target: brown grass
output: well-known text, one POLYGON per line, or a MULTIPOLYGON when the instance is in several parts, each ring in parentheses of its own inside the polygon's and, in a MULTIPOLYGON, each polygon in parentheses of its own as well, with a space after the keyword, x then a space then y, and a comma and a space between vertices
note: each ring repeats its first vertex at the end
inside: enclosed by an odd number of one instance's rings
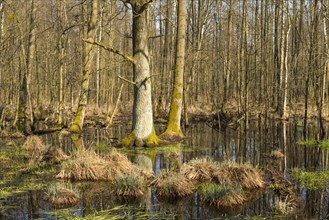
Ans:
POLYGON ((189 195, 193 193, 193 190, 194 184, 190 181, 184 176, 182 174, 171 171, 162 171, 158 177, 150 184, 153 186, 155 186, 157 195, 160 197, 170 198, 174 198, 181 197, 189 195))
POLYGON ((221 164, 217 171, 213 174, 215 179, 220 183, 235 185, 240 184, 243 188, 248 189, 255 189, 262 188, 265 186, 265 182, 261 173, 258 169, 252 167, 251 165, 247 164, 241 164, 230 162, 226 162, 221 164))
POLYGON ((101 180, 109 181, 113 182, 116 177, 131 173, 141 173, 139 169, 129 161, 126 157, 115 150, 112 150, 110 154, 106 157, 102 157, 96 154, 95 150, 90 149, 78 151, 76 155, 68 160, 63 162, 62 167, 56 178, 62 179, 81 180, 90 180, 94 181, 101 180))
POLYGON ((144 195, 143 189, 144 190, 146 185, 143 177, 133 174, 129 174, 122 177, 118 177, 115 179, 114 188, 112 191, 115 195, 120 196, 132 198, 138 198, 144 195))
POLYGON ((49 192, 45 193, 43 199, 53 205, 54 207, 59 208, 69 207, 77 205, 79 201, 79 197, 77 193, 76 193, 72 190, 65 188, 61 187, 54 190, 52 190, 49 192))
POLYGON ((10 134, 10 138, 23 138, 26 136, 21 132, 17 132, 10 134))
POLYGON ((265 182, 261 173, 258 169, 254 168, 250 165, 246 164, 239 164, 231 162, 219 163, 214 162, 210 160, 204 159, 195 159, 186 164, 181 167, 180 173, 190 180, 194 180, 198 182, 198 183, 214 181, 220 183, 225 183, 233 185, 240 184, 247 189, 251 189, 264 188, 265 182))
POLYGON ((271 154, 272 157, 277 160, 284 158, 284 155, 280 149, 276 149, 278 150, 274 150, 271 154))
POLYGON ((230 208, 243 205, 247 200, 245 196, 245 194, 240 186, 234 186, 223 184, 209 183, 205 183, 200 185, 198 192, 202 200, 212 206, 214 206, 218 208, 230 208))
POLYGON ((211 181, 213 174, 213 173, 217 168, 217 164, 214 162, 210 160, 206 159, 194 159, 187 163, 182 165, 181 170, 180 168, 180 173, 187 178, 187 179, 196 181, 200 183, 203 182, 207 182, 211 181))
POLYGON ((0 138, 4 138, 9 137, 9 133, 5 130, 0 130, 0 138))
POLYGON ((45 146, 40 137, 39 137, 35 135, 32 135, 27 137, 23 144, 23 149, 30 150, 36 150, 41 151, 39 150, 44 150, 45 146))

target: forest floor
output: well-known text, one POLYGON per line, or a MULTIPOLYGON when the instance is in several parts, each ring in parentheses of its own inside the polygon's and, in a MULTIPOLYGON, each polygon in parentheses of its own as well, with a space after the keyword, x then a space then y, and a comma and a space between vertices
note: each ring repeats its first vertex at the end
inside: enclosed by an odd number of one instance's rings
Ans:
MULTIPOLYGON (((185 109, 183 109, 182 118, 182 123, 186 124, 198 122, 202 122, 209 123, 216 128, 218 123, 225 126, 233 127, 237 126, 245 117, 245 110, 234 101, 230 101, 225 107, 219 107, 216 105, 209 103, 194 103, 186 109, 187 113, 185 115, 185 109)), ((297 102, 293 104, 290 103, 287 108, 287 118, 281 118, 278 114, 276 109, 272 107, 266 108, 265 104, 250 103, 248 107, 248 119, 252 120, 264 118, 268 118, 278 120, 300 120, 304 118, 304 104, 301 102, 297 102)), ((91 106, 86 110, 85 125, 87 127, 99 126, 104 127, 108 126, 108 119, 111 117, 114 107, 109 107, 109 111, 104 108, 96 108, 91 106)), ((50 127, 56 126, 59 114, 55 107, 52 106, 35 108, 34 116, 37 121, 50 127)), ((130 124, 132 116, 132 103, 121 103, 113 118, 112 124, 130 124)), ((0 127, 11 128, 15 117, 15 105, 10 105, 3 107, 0 106, 0 127)), ((166 124, 169 110, 169 105, 165 108, 158 108, 154 115, 154 121, 158 124, 166 124)), ((65 107, 64 112, 64 127, 68 127, 74 115, 74 107, 65 107)), ((317 113, 316 106, 311 104, 310 102, 308 112, 308 120, 314 120, 317 118, 317 113)), ((329 105, 325 105, 323 109, 323 121, 329 121, 329 105)))

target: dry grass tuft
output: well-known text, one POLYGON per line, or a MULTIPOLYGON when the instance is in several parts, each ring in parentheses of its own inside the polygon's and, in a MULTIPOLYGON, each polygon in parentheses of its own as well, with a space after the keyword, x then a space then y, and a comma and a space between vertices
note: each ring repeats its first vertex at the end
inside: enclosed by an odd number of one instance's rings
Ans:
POLYGON ((242 187, 236 186, 234 187, 230 185, 223 184, 207 183, 203 183, 205 184, 201 184, 198 190, 199 195, 200 195, 202 200, 212 206, 214 206, 218 208, 230 208, 243 205, 246 201, 246 198, 243 191, 242 187))
POLYGON ((9 137, 9 133, 5 130, 0 130, 0 138, 4 138, 9 137))
POLYGON ((213 174, 214 171, 216 171, 218 164, 208 159, 194 159, 187 163, 188 164, 183 164, 183 165, 180 170, 180 173, 187 178, 187 179, 196 181, 200 183, 203 182, 207 181, 211 181, 213 174))
POLYGON ((39 137, 35 135, 32 135, 27 137, 23 144, 22 149, 28 151, 29 155, 29 162, 32 163, 33 163, 44 160, 46 154, 49 149, 43 142, 40 137, 39 137))
POLYGON ((272 212, 276 215, 282 216, 286 216, 292 214, 294 211, 296 207, 295 207, 294 203, 288 200, 288 196, 284 199, 286 200, 276 199, 274 202, 272 208, 272 212))
POLYGON ((132 198, 138 198, 144 195, 143 189, 144 189, 146 185, 143 177, 135 175, 136 174, 128 174, 122 177, 118 177, 115 179, 114 188, 112 191, 115 195, 120 196, 132 198))
POLYGON ((155 186, 157 195, 160 197, 169 198, 174 198, 181 197, 189 195, 193 193, 193 190, 194 184, 190 181, 184 176, 182 174, 171 171, 162 171, 160 175, 150 184, 154 186, 155 186))
POLYGON ((60 148, 52 149, 51 147, 46 154, 46 158, 52 160, 57 163, 59 163, 63 161, 67 160, 71 157, 69 156, 60 148))
POLYGON ((54 188, 56 189, 52 189, 45 193, 43 199, 53 205, 54 207, 59 208, 69 207, 77 205, 79 201, 79 197, 77 193, 70 189, 69 189, 62 187, 54 188))
POLYGON ((140 170, 128 160, 125 156, 114 150, 106 157, 102 157, 96 154, 95 150, 89 149, 79 151, 76 155, 68 160, 63 162, 61 171, 57 174, 56 178, 62 179, 81 180, 90 180, 94 181, 101 180, 109 181, 113 182, 116 177, 131 173, 140 173, 140 170))
POLYGON ((241 164, 230 162, 226 162, 222 164, 221 164, 219 168, 214 173, 214 179, 219 183, 223 183, 233 185, 241 185, 243 188, 248 189, 255 189, 262 188, 265 186, 265 182, 261 173, 257 168, 255 168, 248 164, 241 164))
POLYGON ((278 160, 284 158, 284 155, 280 149, 276 149, 278 150, 274 150, 271 154, 271 157, 278 160))
POLYGON ((23 138, 26 136, 21 132, 17 132, 10 134, 10 138, 23 138))
POLYGON ((45 146, 43 142, 40 137, 39 137, 35 135, 30 135, 32 136, 28 136, 23 144, 23 149, 29 150, 36 151, 36 150, 41 151, 45 149, 45 146))

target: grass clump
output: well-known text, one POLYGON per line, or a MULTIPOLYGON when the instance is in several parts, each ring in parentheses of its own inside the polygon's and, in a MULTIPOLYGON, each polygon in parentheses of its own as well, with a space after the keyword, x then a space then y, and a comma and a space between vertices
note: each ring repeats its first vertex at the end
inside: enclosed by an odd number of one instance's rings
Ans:
POLYGON ((115 195, 120 196, 134 198, 138 198, 144 195, 143 189, 144 189, 146 185, 143 177, 135 175, 136 174, 127 174, 127 175, 120 177, 120 176, 115 178, 114 187, 113 185, 114 189, 112 191, 115 195))
POLYGON ((283 158, 284 158, 284 154, 282 153, 281 149, 275 149, 277 150, 273 150, 271 153, 271 157, 274 159, 279 160, 283 158))
POLYGON ((329 172, 317 172, 303 171, 295 169, 292 172, 292 177, 297 180, 301 187, 303 187, 312 190, 322 189, 326 188, 327 185, 329 181, 329 172))
POLYGON ((230 162, 226 162, 222 164, 221 165, 213 175, 214 175, 215 180, 219 182, 220 183, 234 185, 240 184, 243 188, 252 190, 253 189, 257 189, 262 188, 265 186, 265 182, 260 171, 256 168, 253 167, 249 164, 241 164, 230 162))
POLYGON ((200 183, 203 182, 207 182, 211 181, 213 174, 217 169, 218 164, 214 162, 209 159, 194 159, 189 162, 181 167, 180 173, 186 177, 187 179, 196 181, 200 183))
POLYGON ((60 172, 55 176, 60 179, 83 180, 89 180, 94 181, 101 180, 114 182, 115 178, 118 176, 122 176, 126 174, 133 173, 138 173, 139 169, 128 160, 128 158, 113 149, 110 154, 105 157, 98 156, 95 151, 91 149, 85 150, 84 149, 77 152, 75 156, 63 162, 60 172))
POLYGON ((246 201, 246 198, 243 190, 241 186, 235 186, 224 184, 208 183, 204 183, 199 186, 198 193, 203 201, 207 203, 212 206, 214 206, 218 208, 231 208, 239 205, 243 205, 246 201))
POLYGON ((287 216, 293 213, 295 208, 293 204, 289 201, 288 200, 288 195, 285 200, 280 199, 276 199, 273 204, 272 209, 272 213, 279 216, 287 216))
POLYGON ((154 186, 155 186, 157 195, 160 197, 169 198, 177 198, 189 195, 193 193, 194 184, 181 174, 173 171, 162 171, 158 177, 150 184, 154 186))
POLYGON ((23 149, 30 150, 40 150, 38 151, 44 150, 45 146, 43 142, 40 137, 39 137, 35 135, 32 135, 27 137, 23 144, 23 149))
POLYGON ((57 185, 52 185, 48 190, 43 197, 43 199, 53 205, 54 207, 59 208, 70 207, 74 206, 78 204, 80 199, 78 193, 71 187, 66 187, 62 185, 59 185, 55 184, 57 185))

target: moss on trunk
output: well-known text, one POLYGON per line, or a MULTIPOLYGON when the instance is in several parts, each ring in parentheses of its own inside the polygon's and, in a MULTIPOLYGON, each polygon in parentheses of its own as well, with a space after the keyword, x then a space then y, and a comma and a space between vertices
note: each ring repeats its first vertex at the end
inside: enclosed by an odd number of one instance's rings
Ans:
POLYGON ((118 145, 121 147, 155 147, 161 144, 167 143, 166 142, 161 140, 156 134, 154 127, 153 126, 151 134, 146 138, 142 139, 137 137, 136 136, 134 131, 131 133, 121 141, 118 145))

